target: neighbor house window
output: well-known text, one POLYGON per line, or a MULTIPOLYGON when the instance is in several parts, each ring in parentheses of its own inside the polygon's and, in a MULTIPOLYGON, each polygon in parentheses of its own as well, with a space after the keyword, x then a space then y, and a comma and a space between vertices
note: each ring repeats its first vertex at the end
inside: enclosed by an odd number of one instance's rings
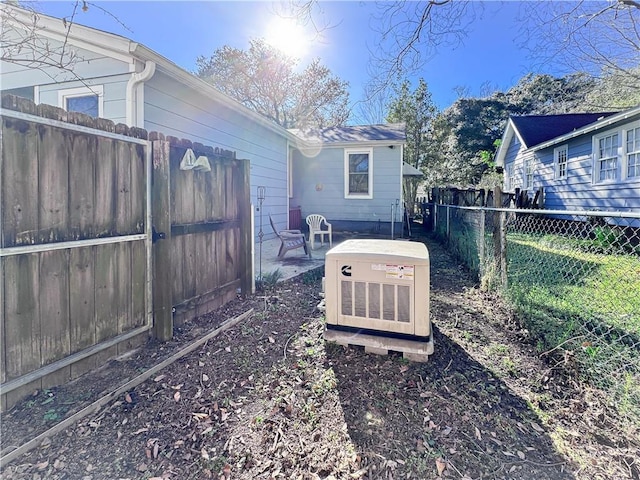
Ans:
POLYGON ((349 149, 345 151, 345 198, 372 198, 373 176, 373 153, 372 149, 356 150, 349 149))
POLYGON ((514 167, 513 163, 511 163, 505 166, 505 183, 504 187, 505 191, 510 191, 513 189, 514 181, 514 167))
POLYGON ((524 161, 523 184, 523 188, 528 189, 533 188, 533 159, 527 159, 524 161))
POLYGON ((626 131, 626 154, 627 178, 640 177, 640 127, 633 128, 626 131))
POLYGON ((595 138, 595 178, 597 182, 617 179, 618 165, 619 136, 618 132, 612 133, 595 138))
POLYGON ((70 89, 62 90, 58 92, 59 106, 65 110, 71 112, 80 112, 95 117, 101 117, 103 114, 103 87, 99 84, 98 86, 82 87, 70 89))
POLYGON ((555 176, 556 179, 563 179, 567 177, 568 148, 565 144, 564 146, 558 147, 554 149, 555 176))

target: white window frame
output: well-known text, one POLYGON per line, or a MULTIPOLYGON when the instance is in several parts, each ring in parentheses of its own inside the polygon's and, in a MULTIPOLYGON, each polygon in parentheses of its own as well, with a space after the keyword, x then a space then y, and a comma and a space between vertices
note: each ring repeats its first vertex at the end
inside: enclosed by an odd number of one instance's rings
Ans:
POLYGON ((344 199, 373 199, 373 174, 374 170, 373 163, 373 148, 353 148, 344 150, 344 199), (351 194, 349 191, 349 180, 350 176, 349 167, 349 156, 353 154, 367 154, 369 158, 368 165, 368 194, 351 194))
POLYGON ((554 148, 554 161, 555 179, 566 179, 568 174, 568 146, 567 144, 554 148))
POLYGON ((624 165, 625 179, 640 180, 640 121, 627 126, 625 125, 623 138, 624 158, 624 165), (636 162, 634 166, 636 171, 634 176, 630 176, 630 159, 633 154, 636 162), (632 146, 630 149, 629 136, 629 132, 634 132, 634 141, 637 145, 636 147, 632 146))
POLYGON ((98 117, 103 117, 104 91, 103 85, 93 85, 60 90, 58 92, 58 106, 67 111, 67 99, 89 96, 98 96, 98 117))
POLYGON ((504 189, 506 191, 510 191, 513 189, 514 181, 515 181, 514 174, 514 163, 510 163, 505 166, 504 172, 505 170, 504 189))
POLYGON ((618 129, 614 130, 609 130, 593 136, 592 150, 593 152, 593 165, 592 163, 593 173, 592 182, 595 184, 602 184, 616 182, 620 181, 620 175, 622 159, 622 148, 623 138, 622 131, 618 129), (617 136, 617 144, 614 150, 612 150, 613 155, 606 157, 600 157, 600 141, 612 136, 617 136), (613 178, 600 179, 602 168, 602 161, 615 160, 615 168, 609 170, 614 172, 613 178))
POLYGON ((523 178, 522 185, 524 190, 528 190, 533 188, 534 164, 534 158, 525 158, 523 164, 523 178))

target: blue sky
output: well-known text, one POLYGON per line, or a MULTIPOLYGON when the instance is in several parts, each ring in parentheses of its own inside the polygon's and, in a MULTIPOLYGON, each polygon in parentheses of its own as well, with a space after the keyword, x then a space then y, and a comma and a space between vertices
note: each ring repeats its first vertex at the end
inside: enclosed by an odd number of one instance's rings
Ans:
MULTIPOLYGON (((189 71, 196 70, 196 58, 200 55, 210 56, 216 49, 226 44, 239 48, 247 48, 249 39, 268 36, 269 26, 279 17, 273 12, 277 5, 272 2, 174 1, 134 1, 126 2, 111 1, 96 3, 110 14, 91 6, 87 12, 79 12, 75 21, 82 24, 128 37, 149 47, 189 71)), ((455 48, 443 46, 415 77, 422 76, 427 82, 438 107, 444 109, 457 99, 454 87, 465 87, 470 95, 481 95, 483 84, 504 90, 513 85, 526 73, 557 73, 535 71, 528 61, 526 53, 519 49, 518 33, 521 25, 517 20, 521 8, 518 2, 484 2, 481 12, 471 25, 462 44, 455 48)), ((351 101, 362 99, 363 87, 368 79, 369 50, 376 48, 376 36, 370 25, 370 16, 376 10, 373 2, 344 1, 319 3, 314 17, 320 25, 331 25, 315 36, 302 62, 317 56, 336 75, 350 83, 351 101)), ((40 1, 33 4, 42 13, 60 17, 70 15, 73 8, 73 1, 40 1)), ((306 37, 312 36, 312 29, 307 26, 306 37)))

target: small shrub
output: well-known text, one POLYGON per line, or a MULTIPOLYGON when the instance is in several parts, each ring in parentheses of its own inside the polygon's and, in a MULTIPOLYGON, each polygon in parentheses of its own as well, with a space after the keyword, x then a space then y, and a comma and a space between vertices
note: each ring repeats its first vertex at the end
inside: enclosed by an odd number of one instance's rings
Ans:
POLYGON ((279 268, 275 270, 264 274, 261 278, 259 275, 256 279, 256 290, 263 290, 269 287, 274 287, 282 277, 283 275, 279 268))

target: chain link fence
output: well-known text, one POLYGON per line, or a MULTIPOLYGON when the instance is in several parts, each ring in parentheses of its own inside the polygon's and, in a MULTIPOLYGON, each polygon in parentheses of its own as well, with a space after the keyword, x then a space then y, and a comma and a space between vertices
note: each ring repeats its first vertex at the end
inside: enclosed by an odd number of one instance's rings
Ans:
POLYGON ((605 391, 619 413, 636 422, 640 422, 640 215, 615 212, 586 212, 514 210, 446 205, 432 205, 434 232, 463 263, 476 273, 483 288, 503 295, 537 343, 538 351, 578 380, 605 391))

